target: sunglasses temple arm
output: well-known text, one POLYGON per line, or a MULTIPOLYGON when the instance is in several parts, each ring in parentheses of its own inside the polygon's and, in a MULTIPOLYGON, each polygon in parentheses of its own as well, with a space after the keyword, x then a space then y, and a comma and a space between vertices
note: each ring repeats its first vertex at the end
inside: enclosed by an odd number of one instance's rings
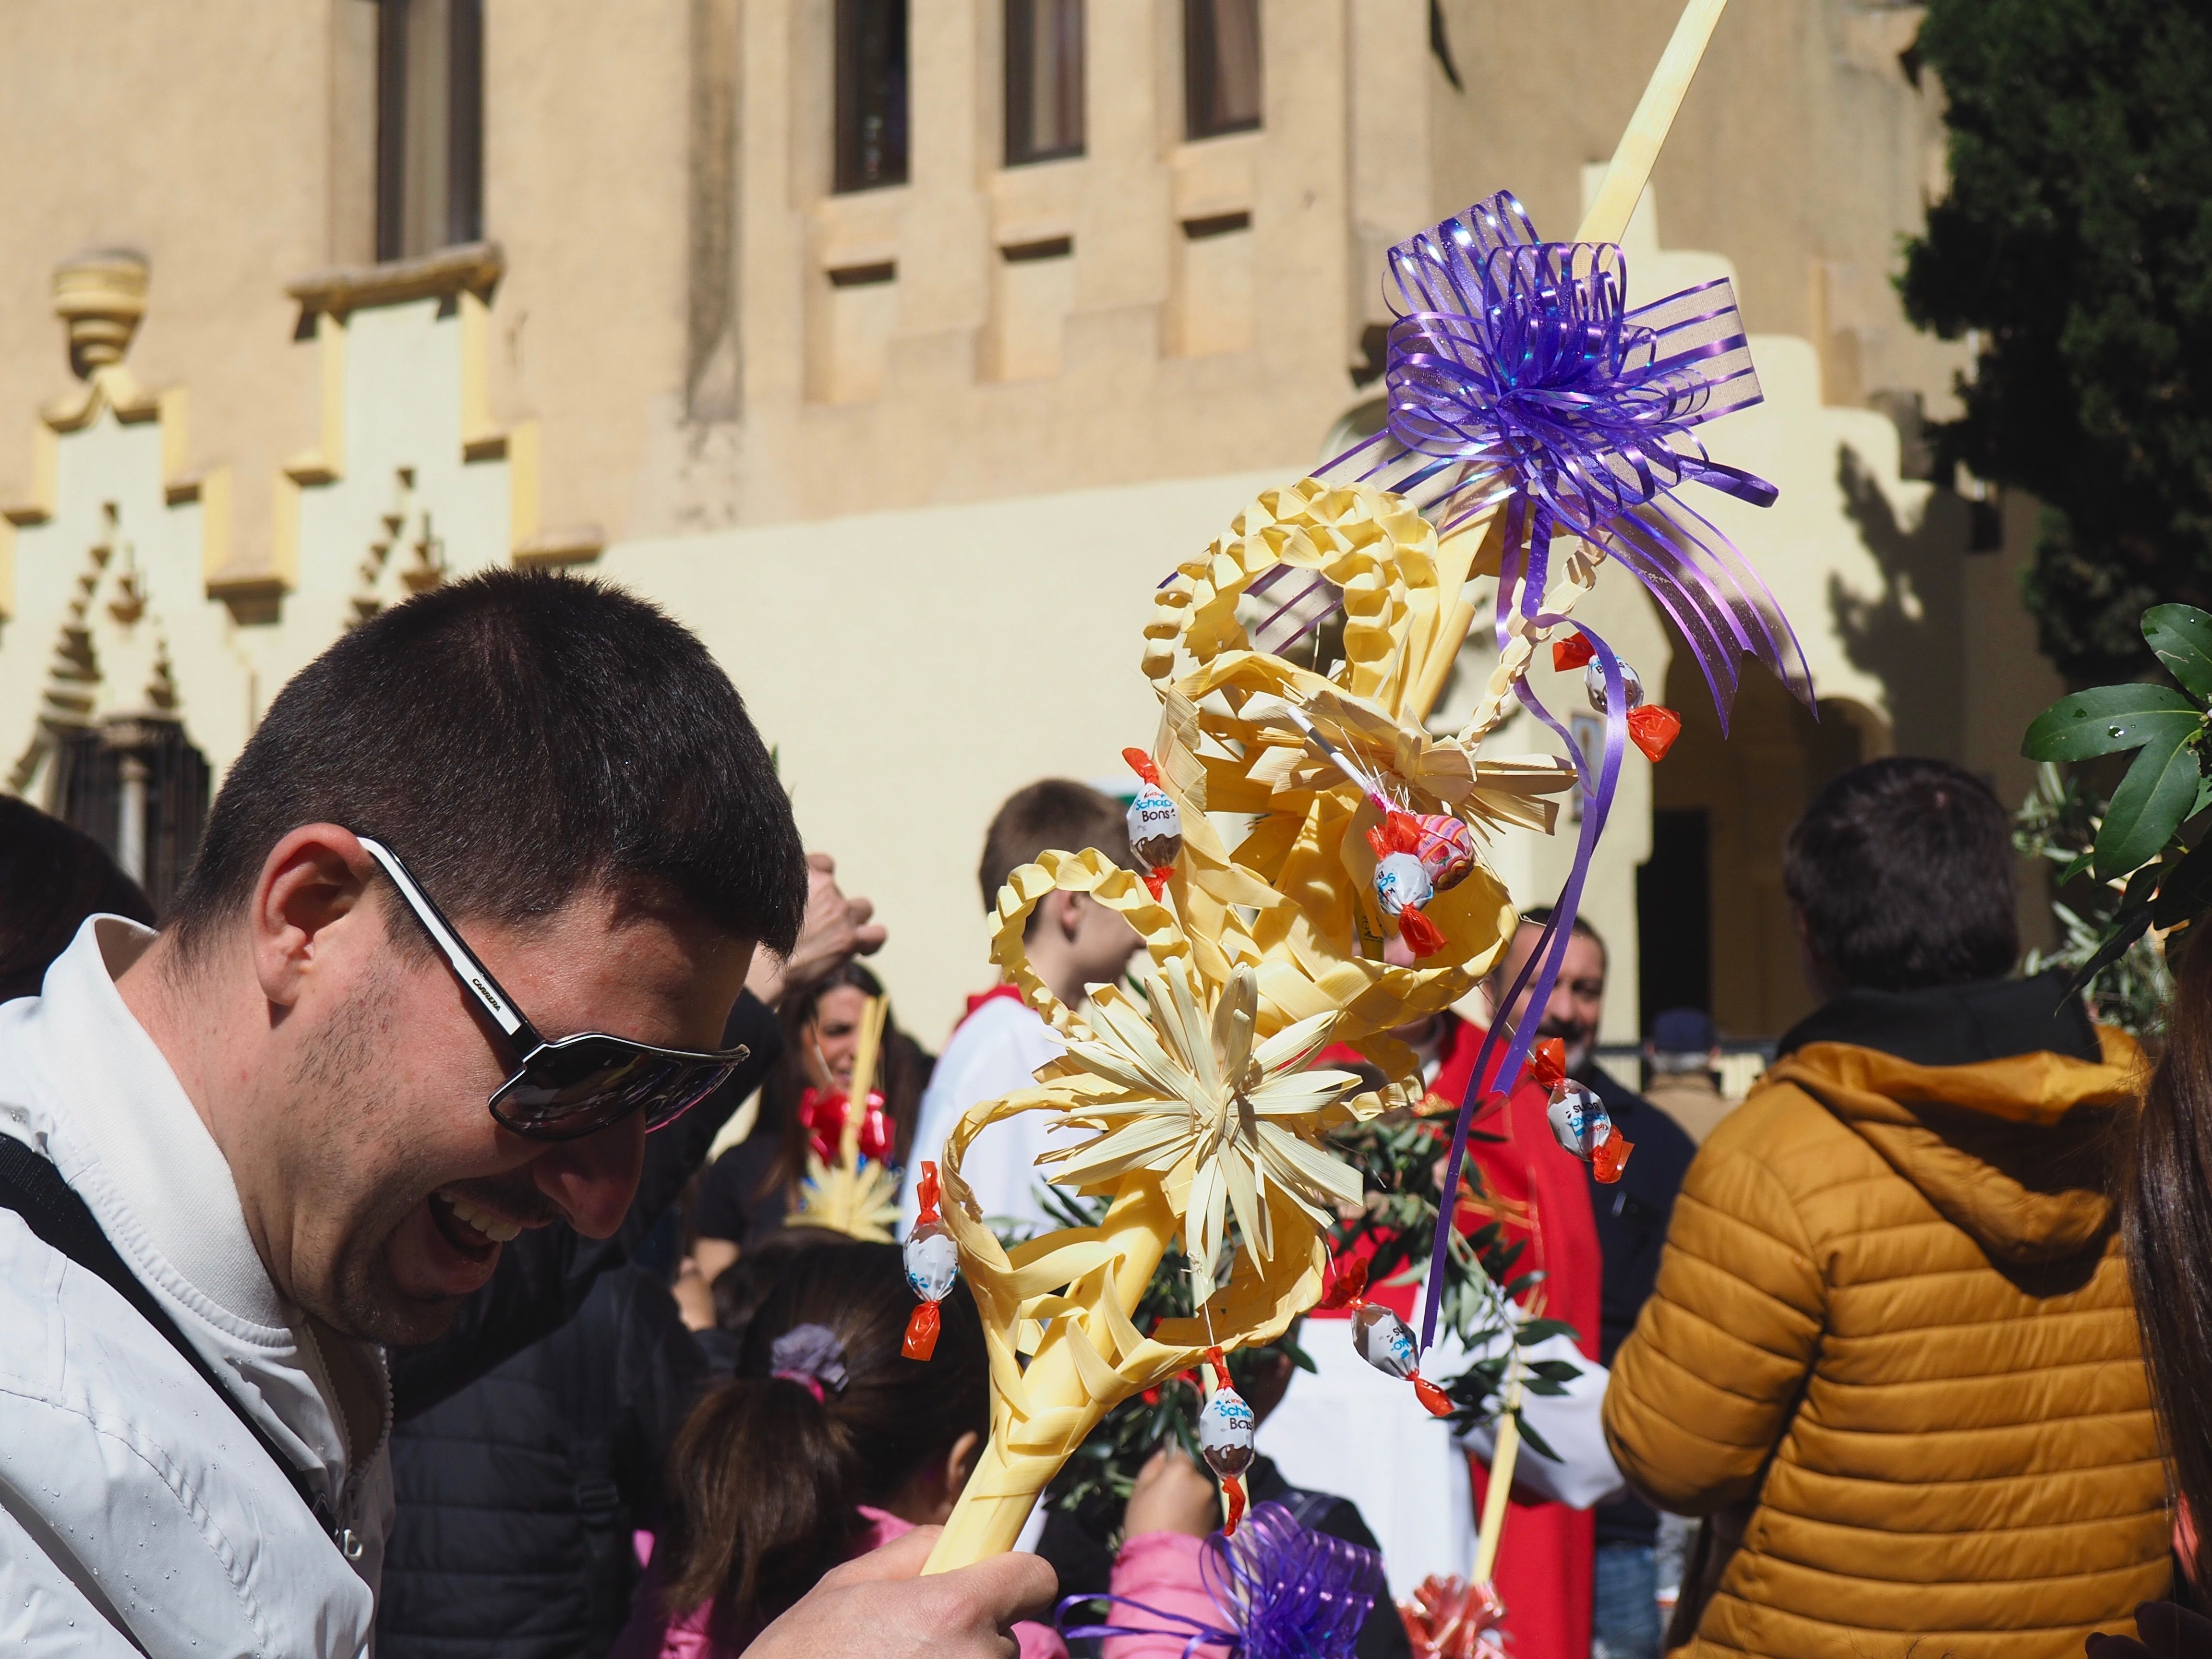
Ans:
POLYGON ((486 969, 460 939, 395 854, 369 836, 356 836, 362 845, 385 872, 457 976, 506 1036, 525 1050, 541 1045, 542 1039, 486 969))

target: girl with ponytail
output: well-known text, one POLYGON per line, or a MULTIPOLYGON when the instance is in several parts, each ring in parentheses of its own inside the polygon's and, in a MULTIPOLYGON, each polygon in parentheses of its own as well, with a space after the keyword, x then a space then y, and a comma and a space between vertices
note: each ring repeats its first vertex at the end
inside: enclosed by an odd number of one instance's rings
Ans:
MULTIPOLYGON (((978 1315, 963 1284, 943 1301, 939 1343, 928 1363, 904 1358, 900 1348, 914 1300, 896 1246, 850 1242, 796 1251, 746 1328, 735 1376, 702 1398, 677 1437, 672 1455, 668 1524, 656 1543, 649 1578, 612 1659, 729 1659, 839 1563, 947 1516, 975 1461, 988 1426, 988 1358, 978 1315)), ((1017 1625, 1023 1659, 1065 1659, 1065 1644, 1043 1625, 1017 1625)))
MULTIPOLYGON (((896 1246, 845 1242, 795 1251, 745 1330, 737 1375, 703 1398, 678 1436, 672 1457, 668 1520, 629 1625, 610 1659, 732 1659, 835 1566, 920 1526, 943 1522, 975 1465, 988 1425, 988 1357, 979 1317, 963 1282, 942 1301, 939 1340, 929 1362, 906 1359, 901 1347, 914 1299, 896 1246)), ((1203 1583, 1200 1541, 1220 1523, 1219 1498, 1211 1479, 1171 1448, 1148 1462, 1128 1503, 1113 1586, 1140 1626, 1106 1640, 1107 1659, 1220 1659, 1222 1644, 1192 1640, 1194 1628, 1219 1630, 1231 1616, 1203 1583)), ((1336 1640, 1256 1649, 1348 1657, 1369 1602, 1334 1598, 1336 1640)), ((1044 1624, 1015 1624, 1021 1659, 1068 1659, 1063 1639, 1044 1624)), ((1371 1594, 1382 1591, 1380 1561, 1370 1556, 1371 1594)))

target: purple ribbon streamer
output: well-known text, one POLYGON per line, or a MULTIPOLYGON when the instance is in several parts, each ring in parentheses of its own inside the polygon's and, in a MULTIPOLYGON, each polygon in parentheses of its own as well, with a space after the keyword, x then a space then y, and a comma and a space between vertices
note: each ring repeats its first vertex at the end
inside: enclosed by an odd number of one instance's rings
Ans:
MULTIPOLYGON (((1537 945, 1505 994, 1499 1008, 1510 1008, 1534 979, 1522 1015, 1511 1024, 1491 1088, 1503 1096, 1516 1085, 1557 980, 1592 857, 1613 802, 1626 739, 1626 682, 1619 657, 1601 638, 1583 624, 1568 623, 1592 647, 1606 684, 1606 742, 1594 789, 1587 756, 1523 679, 1514 687, 1522 704, 1565 743, 1586 800, 1574 859, 1537 945)), ((1494 1016, 1480 1049, 1455 1121, 1445 1176, 1421 1317, 1420 1347, 1424 1355, 1433 1344, 1447 1268, 1450 1231, 1456 1225, 1457 1196, 1469 1133, 1507 1021, 1494 1016)), ((1517 554, 1509 551, 1500 580, 1497 628, 1501 650, 1507 638, 1508 594, 1515 580, 1517 554)), ((1547 626, 1567 620, 1539 614, 1534 619, 1547 626)), ((1524 597, 1541 592, 1534 582, 1523 581, 1524 597)))
POLYGON ((1378 1553, 1303 1527, 1280 1504, 1255 1504, 1232 1540, 1217 1532, 1206 1540, 1200 1560, 1200 1580, 1221 1617, 1219 1626, 1118 1595, 1076 1595, 1061 1600, 1055 1621, 1064 1637, 1112 1638, 1156 1636, 1183 1640, 1183 1659, 1193 1659, 1200 1647, 1220 1647, 1230 1659, 1349 1659, 1368 1613, 1388 1589, 1378 1553), (1112 1623, 1068 1626, 1071 1609, 1098 1601, 1126 1607, 1161 1622, 1155 1628, 1112 1623))
POLYGON ((1673 497, 1692 482, 1762 507, 1776 499, 1770 483, 1711 459, 1691 429, 1762 398, 1729 283, 1717 278, 1631 311, 1626 308, 1626 262, 1613 244, 1543 243, 1510 193, 1505 192, 1399 245, 1389 256, 1398 318, 1389 333, 1387 428, 1323 465, 1323 476, 1358 465, 1358 477, 1408 495, 1443 535, 1507 501, 1527 506, 1533 574, 1540 579, 1552 534, 1575 535, 1620 561, 1644 584, 1685 636, 1727 730, 1742 655, 1763 663, 1810 708, 1815 703, 1803 652, 1771 592, 1717 526, 1673 497))

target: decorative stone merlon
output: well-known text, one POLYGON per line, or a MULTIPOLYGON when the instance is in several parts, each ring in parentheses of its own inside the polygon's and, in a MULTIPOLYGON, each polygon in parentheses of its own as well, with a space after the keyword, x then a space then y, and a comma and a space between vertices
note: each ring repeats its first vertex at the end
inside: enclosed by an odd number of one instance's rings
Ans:
POLYGON ((106 250, 82 255, 57 266, 53 278, 55 311, 65 324, 72 370, 82 379, 90 379, 99 369, 119 363, 128 349, 147 303, 149 266, 143 257, 127 250, 106 250))

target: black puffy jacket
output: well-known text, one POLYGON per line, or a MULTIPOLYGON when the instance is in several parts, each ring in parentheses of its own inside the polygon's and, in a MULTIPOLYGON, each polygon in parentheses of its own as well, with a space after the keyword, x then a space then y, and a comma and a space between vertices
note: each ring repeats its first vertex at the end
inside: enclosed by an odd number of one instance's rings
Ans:
POLYGON ((623 1626, 639 1575, 631 1534, 653 1525, 670 1443, 705 1378, 705 1362, 665 1285, 646 1270, 627 1266, 600 1274, 576 1317, 554 1334, 395 1429, 392 1451, 398 1514, 386 1553, 376 1645, 381 1659, 461 1659, 495 1654, 532 1659, 602 1659, 623 1626))

